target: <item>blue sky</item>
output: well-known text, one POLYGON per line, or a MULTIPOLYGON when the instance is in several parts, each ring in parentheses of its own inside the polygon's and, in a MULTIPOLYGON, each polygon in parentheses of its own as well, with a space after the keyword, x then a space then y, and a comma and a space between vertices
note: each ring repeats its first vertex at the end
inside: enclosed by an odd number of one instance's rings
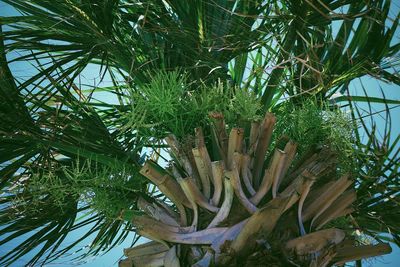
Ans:
MULTIPOLYGON (((399 86, 378 82, 374 79, 365 77, 351 83, 350 88, 353 92, 362 94, 360 83, 367 87, 372 96, 376 96, 381 97, 380 86, 384 89, 386 97, 400 100, 400 90, 399 86), (369 90, 375 88, 376 90, 369 90)), ((123 248, 129 247, 133 237, 133 233, 130 238, 129 236, 124 243, 110 251, 109 253, 103 256, 91 259, 82 265, 86 267, 92 266, 101 267, 115 266, 118 259, 122 256, 123 248)), ((370 260, 367 262, 371 262, 371 266, 384 267, 400 266, 400 249, 394 245, 392 245, 393 250, 392 254, 370 260)), ((11 66, 13 73, 19 77, 28 76, 33 72, 32 67, 24 63, 16 63, 11 66)), ((93 67, 84 72, 84 78, 87 83, 92 85, 97 84, 100 78, 97 69, 93 67)), ((395 137, 400 134, 400 108, 392 108, 392 115, 393 123, 395 126, 392 130, 392 136, 395 137)), ((15 14, 15 11, 0 0, 0 16, 7 16, 15 14)), ((82 230, 71 233, 65 241, 65 246, 72 242, 85 232, 84 228, 82 230)), ((0 247, 0 255, 24 239, 20 238, 7 245, 0 247)), ((108 95, 104 95, 100 94, 96 96, 103 101, 115 101, 108 95)), ((29 256, 28 254, 12 266, 23 266, 29 256)), ((375 117, 378 122, 378 126, 382 127, 384 124, 384 120, 380 118, 378 113, 375 117)), ((381 110, 385 107, 382 105, 375 105, 374 108, 377 112, 381 110)), ((71 266, 71 263, 57 263, 56 266, 71 266)), ((106 78, 102 85, 110 85, 111 81, 106 78)), ((398 10, 398 6, 394 6, 393 14, 398 10)), ((396 42, 399 42, 399 36, 398 34, 396 42)), ((51 266, 54 264, 49 264, 45 266, 51 266)), ((86 245, 82 243, 82 247, 86 245)))

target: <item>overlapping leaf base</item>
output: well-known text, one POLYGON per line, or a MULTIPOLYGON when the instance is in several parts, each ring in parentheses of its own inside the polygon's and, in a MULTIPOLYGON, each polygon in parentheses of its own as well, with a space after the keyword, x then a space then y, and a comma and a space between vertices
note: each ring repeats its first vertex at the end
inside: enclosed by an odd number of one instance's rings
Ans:
POLYGON ((218 113, 209 115, 213 118, 212 133, 212 145, 206 144, 201 128, 196 130, 194 148, 187 144, 180 144, 172 134, 165 140, 170 148, 173 163, 165 170, 152 161, 147 162, 140 172, 155 184, 162 193, 172 201, 174 205, 169 205, 148 197, 139 200, 139 206, 147 215, 134 217, 133 221, 138 233, 154 241, 125 250, 126 259, 120 261, 120 266, 308 266, 327 266, 388 253, 392 250, 388 244, 362 246, 357 244, 348 231, 327 227, 332 220, 348 215, 353 212, 352 204, 356 199, 356 194, 352 186, 352 182, 348 175, 338 176, 335 155, 327 148, 316 149, 293 164, 296 154, 296 144, 290 140, 277 142, 275 149, 269 159, 268 167, 264 170, 265 161, 276 118, 268 112, 262 122, 253 122, 247 139, 242 128, 234 128, 227 134, 223 116, 218 113), (214 158, 220 159, 212 162, 208 148, 212 148, 214 158))

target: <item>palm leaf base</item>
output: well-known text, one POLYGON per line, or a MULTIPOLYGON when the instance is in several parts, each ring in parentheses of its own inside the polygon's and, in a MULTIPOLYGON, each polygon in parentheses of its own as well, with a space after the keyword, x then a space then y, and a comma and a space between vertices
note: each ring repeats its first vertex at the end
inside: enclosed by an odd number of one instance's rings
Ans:
POLYGON ((274 115, 267 113, 261 122, 253 122, 245 137, 245 129, 233 128, 228 135, 223 116, 218 113, 210 114, 213 121, 210 132, 211 138, 204 138, 202 129, 196 129, 193 141, 178 142, 172 134, 166 140, 173 160, 168 168, 164 169, 152 161, 147 161, 141 171, 170 201, 163 201, 150 197, 141 198, 138 203, 139 208, 146 214, 132 218, 138 234, 153 240, 123 251, 127 258, 119 262, 120 266, 313 266, 341 265, 346 262, 388 253, 392 251, 389 244, 361 245, 352 234, 357 229, 351 225, 353 204, 356 200, 356 193, 352 187, 352 181, 349 175, 339 175, 338 164, 335 154, 327 146, 315 149, 301 158, 297 158, 295 142, 283 138, 275 142, 275 149, 267 157, 269 164, 264 163, 271 142, 275 119, 274 115))

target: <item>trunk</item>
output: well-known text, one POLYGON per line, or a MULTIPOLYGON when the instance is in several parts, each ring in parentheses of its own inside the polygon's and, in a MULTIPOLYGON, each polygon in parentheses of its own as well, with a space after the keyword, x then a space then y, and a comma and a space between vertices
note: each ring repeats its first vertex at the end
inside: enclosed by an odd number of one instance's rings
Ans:
POLYGON ((321 148, 291 169, 292 162, 296 154, 296 144, 289 140, 283 151, 276 148, 268 167, 264 169, 266 155, 276 118, 268 112, 262 122, 252 124, 249 138, 243 138, 244 129, 233 128, 228 136, 222 114, 213 113, 214 123, 212 130, 216 149, 219 153, 219 161, 211 161, 201 129, 196 129, 196 148, 184 150, 173 135, 167 140, 175 160, 171 170, 160 170, 154 163, 148 162, 143 168, 142 173, 159 187, 161 191, 175 204, 169 207, 165 205, 152 205, 143 201, 140 206, 147 215, 133 218, 133 222, 139 234, 154 241, 125 250, 126 259, 120 261, 120 266, 321 266, 328 266, 389 253, 391 246, 384 244, 362 246, 352 239, 351 233, 339 229, 326 227, 332 220, 348 215, 353 211, 352 204, 356 198, 349 175, 336 176, 337 162, 334 155, 326 148, 321 148), (280 189, 282 180, 287 187, 280 189), (318 182, 323 178, 324 184, 318 182))

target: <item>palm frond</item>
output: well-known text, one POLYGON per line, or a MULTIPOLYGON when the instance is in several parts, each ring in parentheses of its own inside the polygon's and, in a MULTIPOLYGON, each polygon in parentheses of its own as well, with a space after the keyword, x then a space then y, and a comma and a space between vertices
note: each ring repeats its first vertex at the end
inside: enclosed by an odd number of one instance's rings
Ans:
MULTIPOLYGON (((0 93, 1 110, 0 123, 0 154, 1 194, 0 225, 1 245, 8 243, 20 237, 28 235, 25 241, 15 244, 11 250, 0 258, 1 264, 9 265, 31 251, 36 251, 28 264, 42 263, 53 260, 67 253, 75 246, 64 247, 63 243, 68 233, 86 225, 90 222, 96 224, 90 229, 89 234, 95 234, 95 240, 87 253, 96 254, 106 251, 128 236, 130 226, 116 217, 112 219, 101 212, 93 214, 93 207, 83 206, 80 196, 76 194, 66 194, 61 201, 57 201, 51 191, 31 191, 34 176, 54 173, 66 188, 69 184, 64 172, 53 170, 73 168, 73 162, 90 160, 92 172, 102 167, 109 175, 113 174, 112 168, 120 170, 115 175, 126 169, 126 177, 133 176, 128 185, 132 199, 136 197, 133 191, 142 188, 142 182, 137 177, 137 167, 138 151, 135 146, 121 144, 118 136, 112 134, 94 108, 81 100, 82 94, 72 93, 67 87, 78 87, 72 83, 70 78, 60 79, 49 77, 45 87, 35 83, 31 84, 31 94, 18 90, 7 64, 5 57, 4 46, 1 46, 0 93), (76 223, 76 218, 79 213, 87 213, 89 217, 84 222, 76 223), (40 205, 32 205, 36 195, 40 193, 40 205)), ((89 235, 85 235, 72 244, 77 245, 89 235)), ((109 192, 119 196, 124 192, 114 192, 108 187, 109 192)))

